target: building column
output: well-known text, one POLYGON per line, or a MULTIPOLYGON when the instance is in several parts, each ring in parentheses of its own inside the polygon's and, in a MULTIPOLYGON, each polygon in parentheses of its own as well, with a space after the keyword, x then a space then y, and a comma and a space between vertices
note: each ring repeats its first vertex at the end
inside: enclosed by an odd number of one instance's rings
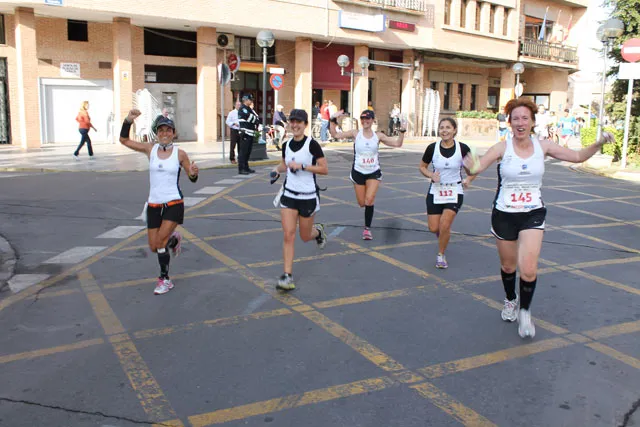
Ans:
POLYGON ((510 67, 501 70, 500 94, 499 98, 498 107, 501 112, 508 101, 515 97, 515 91, 514 93, 515 83, 515 74, 510 67))
MULTIPOLYGON (((127 115, 129 110, 133 107, 133 90, 132 67, 132 31, 130 19, 126 18, 117 17, 113 19, 112 31, 113 41, 113 96, 114 101, 113 110, 116 127, 121 123, 127 115)), ((119 137, 119 133, 114 132, 114 142, 119 137)))
POLYGON ((368 69, 364 70, 360 70, 360 66, 356 63, 361 56, 368 57, 369 55, 369 50, 367 45, 357 45, 354 49, 353 68, 354 72, 363 71, 364 75, 354 75, 353 112, 353 117, 359 117, 360 113, 368 107, 368 69))
POLYGON ((15 11, 15 33, 17 76, 18 112, 13 112, 18 114, 19 131, 18 135, 14 135, 15 143, 24 148, 39 148, 41 144, 41 135, 38 90, 38 68, 36 34, 36 27, 34 9, 18 7, 15 11))
MULTIPOLYGON (((295 81, 294 102, 295 108, 300 109, 304 109, 310 117, 312 109, 312 91, 313 49, 313 43, 311 39, 305 38, 296 38, 295 45, 295 73, 294 77, 295 81)), ((310 118, 307 130, 309 132, 312 121, 310 118)))
POLYGON ((503 32, 504 20, 506 19, 504 6, 496 6, 495 5, 496 9, 494 16, 494 34, 502 36, 504 35, 503 32))
POLYGON ((476 7, 477 1, 475 0, 468 0, 466 4, 466 11, 465 9, 466 18, 465 27, 466 29, 475 30, 476 11, 476 7))
POLYGON ((470 111, 471 109, 471 105, 472 89, 473 85, 469 83, 470 84, 465 84, 463 89, 464 93, 464 100, 463 104, 460 108, 464 111, 470 111))
POLYGON ((491 7, 491 4, 487 2, 482 2, 481 6, 480 29, 483 33, 488 34, 490 33, 491 7))
POLYGON ((451 8, 449 12, 450 20, 450 25, 453 27, 460 27, 460 9, 462 6, 462 1, 460 0, 452 0, 451 3, 451 8))
POLYGON ((217 45, 217 33, 215 28, 207 27, 199 27, 197 31, 197 134, 197 142, 201 144, 214 142, 217 140, 218 102, 217 45))
POLYGON ((450 94, 451 104, 450 108, 451 110, 456 111, 460 110, 461 103, 458 94, 458 89, 459 83, 451 83, 451 91, 452 93, 450 94))
MULTIPOLYGON (((420 131, 416 128, 416 112, 418 109, 416 108, 414 82, 412 69, 402 69, 401 111, 408 121, 407 126, 407 130, 408 136, 413 136, 420 131)), ((413 50, 403 50, 403 63, 408 63, 413 64, 415 60, 415 56, 413 50)))

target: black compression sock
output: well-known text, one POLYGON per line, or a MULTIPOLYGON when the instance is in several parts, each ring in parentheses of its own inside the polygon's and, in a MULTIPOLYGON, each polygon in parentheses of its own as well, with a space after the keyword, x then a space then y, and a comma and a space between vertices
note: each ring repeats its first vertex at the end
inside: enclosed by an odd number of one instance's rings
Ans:
POLYGON ((166 248, 162 248, 157 250, 158 259, 160 266, 161 271, 160 278, 168 278, 169 271, 170 255, 166 248))
POLYGON ((370 228, 371 226, 372 221, 374 213, 374 206, 372 205, 368 205, 366 206, 365 207, 365 227, 370 228))
POLYGON ((520 277, 520 308, 522 309, 529 310, 530 305, 532 300, 536 285, 537 281, 537 276, 533 281, 529 282, 525 281, 520 277))
POLYGON ((501 268, 501 275, 503 284, 507 299, 511 301, 515 300, 517 296, 516 297, 515 289, 516 275, 515 271, 512 273, 506 273, 501 268))

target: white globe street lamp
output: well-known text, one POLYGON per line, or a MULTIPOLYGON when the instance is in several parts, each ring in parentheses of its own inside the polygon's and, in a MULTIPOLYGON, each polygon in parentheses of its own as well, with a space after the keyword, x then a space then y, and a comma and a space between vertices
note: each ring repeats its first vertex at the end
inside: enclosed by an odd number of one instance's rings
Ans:
POLYGON ((602 125, 604 114, 604 104, 606 85, 607 61, 608 52, 614 40, 624 33, 624 23, 616 18, 611 18, 599 27, 597 31, 597 37, 603 44, 603 65, 601 93, 596 140, 599 140, 602 132, 603 127, 602 125))
POLYGON ((256 39, 258 46, 262 48, 263 58, 263 73, 262 96, 262 119, 263 133, 262 138, 266 141, 266 128, 267 124, 266 115, 266 101, 267 71, 267 55, 268 49, 274 45, 275 41, 274 35, 271 31, 265 30, 261 30, 257 35, 256 39))
POLYGON ((344 69, 350 65, 350 58, 346 55, 340 55, 337 59, 337 63, 341 69, 341 76, 350 75, 350 85, 349 110, 352 118, 354 117, 353 106, 353 96, 354 76, 365 76, 370 64, 369 58, 365 56, 361 56, 358 60, 358 64, 361 68, 361 72, 356 72, 354 68, 350 71, 346 73, 344 69))
POLYGON ((516 76, 516 81, 515 94, 518 99, 522 94, 523 90, 520 84, 520 75, 524 72, 525 68, 523 64, 519 62, 517 62, 512 66, 512 70, 516 76))

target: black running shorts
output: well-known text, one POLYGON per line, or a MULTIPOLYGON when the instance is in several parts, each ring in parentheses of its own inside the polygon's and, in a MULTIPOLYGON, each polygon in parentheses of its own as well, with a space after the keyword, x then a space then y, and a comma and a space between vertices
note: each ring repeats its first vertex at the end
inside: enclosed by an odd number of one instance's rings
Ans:
POLYGON ((536 229, 545 230, 546 207, 542 207, 529 212, 517 213, 509 213, 498 210, 494 208, 492 212, 491 221, 491 231, 494 236, 500 240, 513 241, 517 240, 520 231, 530 229, 536 229))
POLYGON ((160 228, 161 224, 163 220, 175 222, 179 224, 183 224, 184 216, 184 203, 180 203, 169 206, 165 205, 162 207, 155 207, 147 206, 147 229, 153 229, 160 228))
POLYGON ((432 194, 428 194, 426 198, 427 214, 430 215, 441 215, 446 208, 453 211, 457 214, 459 210, 463 204, 464 194, 458 194, 458 199, 457 203, 441 204, 434 204, 434 198, 432 194))
POLYGON ((318 198, 316 197, 312 199, 296 199, 283 195, 282 195, 280 200, 280 204, 281 208, 285 208, 297 210, 301 217, 308 218, 314 215, 316 211, 318 200, 318 198))
POLYGON ((359 172, 352 168, 350 175, 350 180, 354 183, 358 185, 365 185, 367 180, 371 179, 375 179, 381 182, 382 178, 382 173, 380 169, 376 171, 369 174, 363 174, 359 172))

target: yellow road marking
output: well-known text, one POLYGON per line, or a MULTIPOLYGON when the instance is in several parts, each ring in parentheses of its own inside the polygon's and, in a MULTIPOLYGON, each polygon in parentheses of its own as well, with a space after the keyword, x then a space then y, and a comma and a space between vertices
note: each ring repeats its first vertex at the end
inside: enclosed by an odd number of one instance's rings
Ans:
POLYGON ((623 220, 604 215, 599 214, 579 209, 563 205, 559 205, 555 204, 552 206, 567 210, 580 213, 587 215, 596 217, 615 222, 624 222, 623 220))
POLYGON ((255 180, 261 176, 257 175, 253 177, 242 181, 225 189, 218 193, 209 197, 195 205, 185 209, 185 214, 191 212, 207 205, 211 203, 219 198, 223 197, 239 188, 244 185, 255 180))
POLYGON ((626 292, 631 293, 636 295, 640 295, 640 289, 630 286, 619 283, 606 279, 594 275, 580 270, 570 270, 571 273, 591 280, 604 285, 614 288, 622 290, 626 292))
POLYGON ((50 355, 82 349, 96 345, 103 344, 105 343, 104 339, 93 339, 76 342, 72 344, 30 351, 14 354, 0 356, 0 364, 21 360, 31 359, 50 355))
POLYGON ((317 308, 324 309, 347 305, 356 304, 391 298, 403 297, 413 295, 417 292, 422 292, 436 290, 435 286, 419 286, 419 287, 403 289, 391 291, 378 292, 361 295, 350 297, 339 298, 330 300, 313 303, 312 305, 317 308))
POLYGON ((631 356, 625 354, 615 349, 600 343, 587 343, 586 346, 590 348, 615 359, 632 367, 636 369, 640 369, 640 360, 631 356))
MULTIPOLYGON (((111 289, 155 283, 157 281, 157 277, 152 277, 154 278, 149 278, 132 280, 102 285, 102 289, 111 289)), ((215 274, 223 272, 229 271, 229 268, 225 267, 220 267, 218 268, 210 269, 174 275, 172 275, 173 279, 185 279, 202 276, 215 274)))
POLYGON ((582 334, 591 338, 595 340, 609 338, 625 334, 640 332, 640 320, 630 322, 598 328, 593 330, 583 332, 582 334))
MULTIPOLYGON (((294 259, 294 263, 304 262, 329 258, 333 257, 340 256, 348 255, 358 253, 352 250, 333 253, 327 253, 311 256, 301 257, 294 259)), ((280 260, 269 261, 253 263, 247 264, 247 267, 252 268, 266 267, 276 265, 280 265, 284 262, 280 259, 280 260)))
POLYGON ((177 418, 177 416, 130 337, 126 334, 123 326, 113 311, 88 269, 83 269, 78 274, 81 286, 112 345, 115 353, 137 396, 146 414, 154 421, 158 421, 177 418))
POLYGON ((640 253, 640 250, 635 249, 631 248, 611 242, 592 236, 577 232, 573 230, 563 229, 561 228, 560 230, 566 233, 581 237, 590 240, 610 246, 615 248, 634 253, 640 253))
POLYGON ((427 382, 409 386, 421 395, 429 400, 436 406, 466 426, 481 427, 486 427, 495 426, 495 424, 476 412, 462 404, 449 395, 427 382))

